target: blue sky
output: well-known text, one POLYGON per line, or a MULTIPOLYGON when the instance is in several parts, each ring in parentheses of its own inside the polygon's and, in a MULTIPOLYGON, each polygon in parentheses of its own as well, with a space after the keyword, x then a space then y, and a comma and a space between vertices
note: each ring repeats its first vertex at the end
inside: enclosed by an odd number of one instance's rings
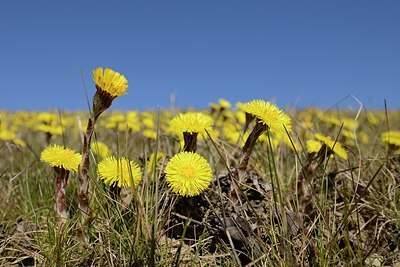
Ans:
MULTIPOLYGON (((159 107, 169 107, 171 93, 175 94, 177 107, 204 108, 221 97, 232 101, 247 101, 258 98, 273 101, 282 107, 296 106, 300 108, 308 106, 330 107, 348 95, 353 94, 368 108, 383 108, 383 99, 387 100, 389 108, 400 109, 400 1, 394 0, 376 1, 238 1, 234 0, 192 1, 25 1, 16 0, 2 2, 0 12, 0 84, 1 100, 0 109, 15 110, 47 110, 51 109, 74 110, 83 110, 87 107, 81 72, 91 98, 95 90, 90 72, 98 66, 109 67, 124 74, 129 82, 128 95, 115 99, 113 109, 155 109, 159 107)), ((347 98, 341 106, 358 106, 352 98, 347 98)))

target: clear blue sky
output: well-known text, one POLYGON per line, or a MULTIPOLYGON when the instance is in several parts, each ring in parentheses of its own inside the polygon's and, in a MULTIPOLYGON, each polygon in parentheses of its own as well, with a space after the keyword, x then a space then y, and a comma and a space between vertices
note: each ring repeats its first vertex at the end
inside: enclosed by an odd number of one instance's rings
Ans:
MULTIPOLYGON (((221 97, 233 102, 251 100, 257 98, 275 101, 281 108, 295 104, 299 107, 311 106, 330 107, 348 94, 355 94, 368 108, 382 108, 385 98, 390 108, 400 109, 400 0, 372 1, 316 1, 239 1, 233 0, 169 1, 31 1, 11 0, 1 2, 0 13, 0 109, 16 110, 20 109, 37 110, 61 109, 84 110, 87 106, 81 78, 81 70, 91 98, 95 90, 90 71, 99 66, 112 68, 127 76, 129 83, 128 95, 116 99, 113 104, 114 109, 153 109, 159 107, 169 107, 169 97, 174 91, 178 107, 204 108, 221 97)), ((348 98, 343 105, 353 105, 354 101, 348 98)))

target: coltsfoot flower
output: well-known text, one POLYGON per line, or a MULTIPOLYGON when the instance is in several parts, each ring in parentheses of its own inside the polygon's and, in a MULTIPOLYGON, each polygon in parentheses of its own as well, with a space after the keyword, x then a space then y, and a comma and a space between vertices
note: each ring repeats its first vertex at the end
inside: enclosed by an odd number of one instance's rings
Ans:
POLYGON ((286 134, 285 127, 287 131, 290 131, 292 126, 291 119, 286 113, 281 110, 275 105, 269 102, 262 100, 254 100, 247 103, 244 108, 245 112, 254 116, 258 118, 260 122, 268 126, 270 131, 274 134, 278 136, 282 136, 282 135, 286 134))
POLYGON ((210 131, 212 126, 214 122, 210 116, 203 113, 197 112, 189 112, 187 113, 181 113, 172 119, 170 123, 170 129, 177 134, 181 134, 185 132, 194 133, 205 134, 205 130, 210 131))
POLYGON ((335 154, 344 159, 347 159, 348 155, 347 156, 347 151, 345 150, 340 142, 332 140, 332 138, 328 136, 325 136, 319 133, 316 133, 314 136, 316 139, 322 142, 327 145, 328 148, 332 149, 335 154))
POLYGON ((173 192, 177 193, 182 196, 194 196, 198 195, 206 189, 209 185, 211 181, 212 177, 212 173, 211 168, 208 162, 203 157, 196 153, 190 152, 185 151, 175 155, 168 163, 165 170, 166 176, 166 180, 173 192))
POLYGON ((125 158, 121 158, 117 160, 114 156, 110 156, 103 159, 98 165, 98 170, 101 178, 106 184, 111 185, 115 182, 118 187, 132 187, 132 181, 134 186, 137 186, 142 178, 142 174, 139 165, 133 161, 129 161, 125 158))
POLYGON ((111 106, 113 100, 117 97, 125 94, 127 90, 128 86, 128 81, 124 76, 119 73, 108 68, 104 70, 101 68, 96 68, 92 73, 95 84, 97 90, 94 96, 93 101, 93 108, 94 118, 97 118, 103 112, 111 106))
POLYGON ((114 97, 120 96, 125 94, 127 90, 128 86, 128 82, 124 75, 122 75, 119 73, 108 68, 107 67, 104 71, 103 68, 99 67, 93 71, 93 79, 96 85, 96 88, 99 90, 105 91, 114 97))
POLYGON ((396 147, 400 147, 400 131, 388 131, 381 134, 381 140, 384 144, 385 143, 396 146, 396 147))
POLYGON ((42 152, 40 157, 42 161, 47 163, 51 166, 61 168, 70 171, 74 171, 76 172, 81 161, 82 156, 78 153, 71 149, 62 147, 62 146, 55 144, 46 147, 42 152))
POLYGON ((104 143, 102 142, 96 141, 91 144, 91 148, 92 152, 100 158, 104 158, 108 156, 110 153, 108 146, 104 143))

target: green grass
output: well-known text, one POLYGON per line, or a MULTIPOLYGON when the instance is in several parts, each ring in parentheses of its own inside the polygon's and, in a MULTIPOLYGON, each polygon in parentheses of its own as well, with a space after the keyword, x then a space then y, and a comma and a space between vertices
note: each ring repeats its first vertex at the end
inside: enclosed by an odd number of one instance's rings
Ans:
MULTIPOLYGON (((96 166, 99 159, 91 156, 90 181, 90 205, 93 211, 93 220, 90 226, 88 243, 80 242, 76 230, 80 216, 77 197, 79 184, 76 172, 70 174, 67 195, 70 218, 63 227, 58 227, 53 213, 55 185, 53 170, 38 158, 46 143, 46 135, 15 120, 19 115, 2 112, 1 126, 17 125, 19 137, 27 143, 27 147, 21 148, 9 141, 0 141, 0 266, 233 266, 237 265, 260 266, 393 266, 400 263, 400 189, 399 156, 380 142, 380 133, 389 130, 399 130, 399 112, 363 111, 359 114, 350 111, 336 110, 318 113, 312 110, 303 110, 291 113, 294 126, 290 137, 304 149, 294 151, 287 145, 281 144, 273 150, 268 142, 258 142, 252 152, 245 183, 237 186, 237 197, 232 198, 230 174, 240 157, 240 142, 232 143, 222 134, 217 138, 198 138, 198 152, 209 161, 213 171, 213 182, 202 196, 187 200, 172 193, 163 178, 163 166, 152 173, 145 172, 139 187, 124 189, 113 198, 112 190, 98 179, 96 166), (320 132, 346 144, 349 155, 347 161, 336 156, 325 159, 309 178, 312 195, 305 212, 300 200, 302 196, 296 180, 302 168, 307 162, 306 141, 309 134, 320 132), (320 116, 332 116, 341 121, 349 119, 357 122, 357 142, 344 136, 345 128, 328 122, 320 116), (303 125, 304 121, 312 121, 312 129, 303 125), (369 136, 368 144, 361 140, 362 134, 369 136), (379 118, 377 122, 371 123, 371 115, 379 118)), ((123 131, 117 127, 107 129, 102 123, 112 120, 112 113, 99 117, 95 138, 109 145, 113 153, 135 160, 145 170, 148 156, 157 151, 165 153, 169 159, 180 150, 179 141, 165 130, 172 113, 152 112, 158 139, 145 138, 142 133, 146 127, 142 125, 139 132, 123 131)), ((64 128, 64 135, 50 137, 50 142, 66 145, 79 151, 81 146, 76 113, 62 113, 61 118, 72 118, 69 126, 64 128)), ((226 118, 219 114, 215 128, 221 130, 227 122, 242 127, 226 113, 226 118)), ((85 128, 85 115, 80 113, 82 128, 85 128)))

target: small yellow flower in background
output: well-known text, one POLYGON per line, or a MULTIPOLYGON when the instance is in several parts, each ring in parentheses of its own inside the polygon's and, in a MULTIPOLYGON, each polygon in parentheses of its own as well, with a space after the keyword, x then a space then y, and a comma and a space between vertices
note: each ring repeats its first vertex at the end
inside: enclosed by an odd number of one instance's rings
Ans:
POLYGON ((359 135, 361 140, 364 144, 368 144, 370 139, 368 138, 370 138, 368 134, 364 132, 361 132, 359 135))
POLYGON ((26 143, 18 137, 16 133, 15 132, 0 128, 0 140, 6 141, 10 141, 22 148, 26 147, 26 143))
POLYGON ((236 122, 241 125, 244 125, 246 122, 246 113, 240 110, 237 110, 234 114, 236 122))
POLYGON ((151 175, 150 177, 154 177, 152 176, 155 166, 157 169, 157 165, 158 165, 163 162, 166 156, 164 153, 160 152, 156 153, 152 153, 149 158, 147 162, 147 173, 151 175))
POLYGON ((107 67, 104 71, 103 68, 99 67, 92 72, 94 81, 98 90, 100 90, 108 92, 111 96, 115 97, 123 95, 126 93, 128 86, 128 82, 124 75, 122 75, 119 73, 108 68, 107 67))
POLYGON ((41 124, 36 126, 36 129, 45 133, 47 133, 51 135, 61 135, 63 130, 62 131, 62 127, 60 125, 56 126, 57 125, 51 125, 41 124))
POLYGON ((218 100, 219 105, 221 109, 227 109, 231 108, 231 103, 227 100, 221 98, 221 99, 218 100))
POLYGON ((335 154, 344 159, 347 159, 347 151, 345 150, 340 142, 332 140, 331 137, 322 135, 323 134, 317 133, 314 136, 316 139, 326 144, 328 148, 332 149, 335 154))
POLYGON ((307 140, 306 143, 308 153, 318 153, 321 148, 322 144, 322 143, 316 140, 310 139, 312 140, 307 140))
POLYGON ((209 103, 209 106, 212 111, 218 111, 219 109, 219 105, 215 103, 209 103))
POLYGON ((108 156, 109 156, 110 152, 108 147, 105 143, 97 141, 93 142, 92 141, 91 148, 92 152, 100 158, 104 158, 108 156))
POLYGON ((157 139, 157 132, 155 130, 149 129, 145 129, 143 132, 143 136, 144 136, 150 139, 155 139, 153 140, 157 139))
POLYGON ((132 187, 132 180, 134 186, 137 186, 142 178, 142 174, 139 165, 133 161, 129 161, 125 158, 121 158, 117 160, 115 157, 111 156, 103 159, 98 165, 98 170, 101 178, 106 184, 111 185, 115 182, 118 187, 132 187))
POLYGON ((47 163, 51 166, 61 168, 70 171, 77 171, 82 158, 80 154, 71 149, 62 147, 62 146, 55 144, 46 147, 42 152, 40 157, 42 161, 47 163))
POLYGON ((173 192, 177 193, 182 196, 195 196, 199 194, 205 190, 209 185, 211 181, 212 177, 212 173, 211 168, 208 162, 203 157, 196 153, 190 152, 185 151, 175 155, 168 163, 165 169, 166 176, 166 180, 170 187, 173 192))
POLYGON ((384 143, 397 146, 400 147, 400 131, 388 131, 381 134, 381 141, 384 143))
POLYGON ((241 102, 237 102, 236 105, 237 110, 244 112, 246 108, 246 104, 241 102))
POLYGON ((181 113, 172 119, 170 123, 170 130, 177 134, 181 134, 185 132, 194 133, 205 134, 205 130, 210 131, 212 126, 214 123, 212 118, 208 115, 198 112, 190 112, 186 113, 181 113))
POLYGON ((367 112, 367 119, 371 124, 376 125, 380 122, 379 118, 373 113, 369 112, 368 114, 367 112))
MULTIPOLYGON (((302 150, 302 148, 301 146, 293 137, 291 138, 290 139, 288 135, 283 135, 285 136, 281 136, 275 137, 277 136, 271 136, 271 145, 273 150, 276 150, 280 144, 284 143, 283 144, 288 147, 293 151, 297 151, 298 152, 302 150)), ((268 135, 264 133, 259 138, 259 140, 268 144, 269 143, 268 136, 268 135)))
POLYGON ((245 112, 254 116, 258 118, 260 122, 268 126, 270 131, 277 136, 281 136, 286 134, 285 128, 286 126, 287 131, 290 131, 292 126, 290 117, 276 106, 270 102, 267 102, 263 100, 254 100, 247 103, 245 108, 245 112))

